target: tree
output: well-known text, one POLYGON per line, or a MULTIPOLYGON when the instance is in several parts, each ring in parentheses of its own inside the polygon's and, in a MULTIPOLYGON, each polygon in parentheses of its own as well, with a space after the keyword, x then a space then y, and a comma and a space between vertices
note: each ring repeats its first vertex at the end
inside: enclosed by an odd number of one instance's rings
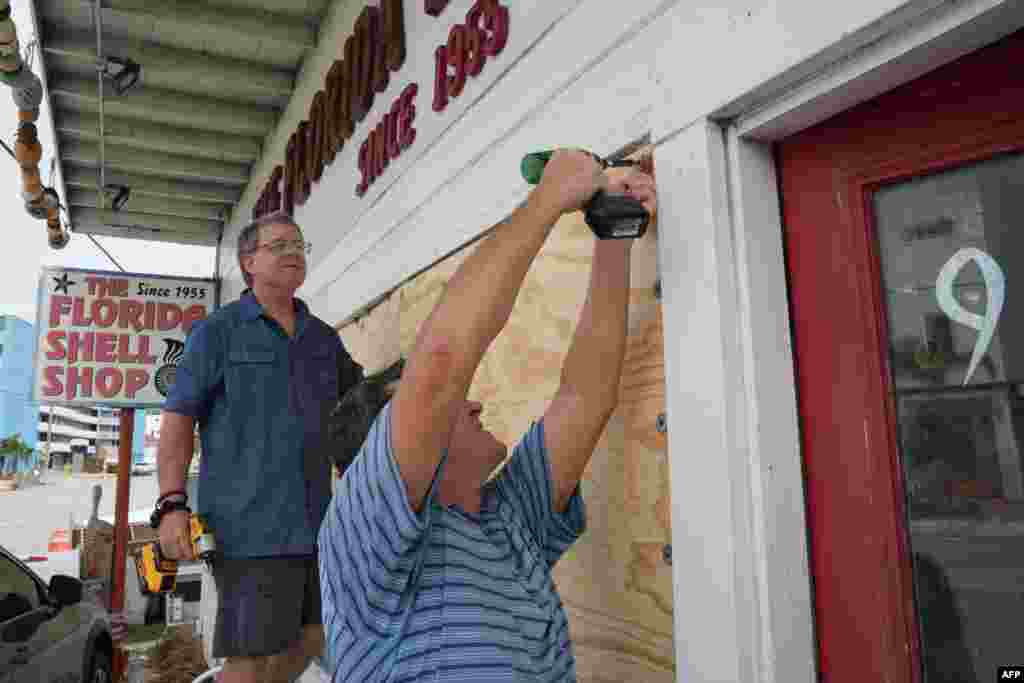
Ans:
POLYGON ((23 441, 20 434, 14 434, 4 439, 0 440, 0 454, 20 456, 30 455, 35 451, 23 441))
MULTIPOLYGON (((0 455, 5 462, 7 456, 12 456, 16 462, 18 458, 33 455, 34 449, 30 447, 24 442, 19 434, 14 434, 6 438, 0 440, 0 455)), ((0 476, 4 475, 3 469, 0 469, 0 476)))

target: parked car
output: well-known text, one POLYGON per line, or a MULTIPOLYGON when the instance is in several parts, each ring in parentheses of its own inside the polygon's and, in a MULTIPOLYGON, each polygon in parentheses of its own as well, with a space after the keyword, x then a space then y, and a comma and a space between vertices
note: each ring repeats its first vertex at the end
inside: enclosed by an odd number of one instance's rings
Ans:
POLYGON ((83 586, 81 580, 65 575, 54 575, 48 585, 24 563, 0 545, 0 683, 69 683, 81 681, 85 683, 108 683, 112 681, 111 668, 113 647, 110 622, 105 609, 83 601, 83 586))

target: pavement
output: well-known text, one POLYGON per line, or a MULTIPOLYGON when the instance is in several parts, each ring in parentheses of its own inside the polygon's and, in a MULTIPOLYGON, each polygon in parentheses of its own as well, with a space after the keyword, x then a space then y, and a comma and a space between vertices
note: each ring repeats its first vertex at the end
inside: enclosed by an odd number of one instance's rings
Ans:
MULTIPOLYGON (((42 474, 42 483, 0 494, 0 544, 17 556, 46 554, 50 535, 54 530, 67 528, 72 514, 79 525, 84 524, 92 514, 92 488, 98 484, 102 491, 99 513, 100 517, 114 514, 116 475, 80 475, 66 476, 63 471, 47 470, 42 474)), ((131 481, 129 509, 151 508, 159 493, 156 476, 132 476, 131 481)))
MULTIPOLYGON (((0 544, 17 556, 45 555, 49 560, 31 564, 34 570, 47 577, 55 573, 71 573, 66 567, 77 567, 78 550, 62 553, 47 553, 47 547, 50 535, 54 530, 67 528, 72 514, 78 524, 85 524, 92 512, 92 490, 97 483, 103 492, 98 513, 100 517, 112 521, 114 516, 116 476, 103 474, 66 476, 63 472, 49 470, 43 473, 41 483, 0 494, 0 544)), ((144 511, 147 517, 158 494, 157 476, 132 476, 131 481, 129 510, 137 514, 144 511)), ((330 683, 330 677, 314 662, 296 683, 330 683)))

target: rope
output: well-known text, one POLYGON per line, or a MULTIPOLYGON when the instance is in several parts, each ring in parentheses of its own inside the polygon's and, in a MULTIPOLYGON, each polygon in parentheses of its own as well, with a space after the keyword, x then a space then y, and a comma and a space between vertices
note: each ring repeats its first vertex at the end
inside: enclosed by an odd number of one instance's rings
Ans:
POLYGON ((100 244, 92 234, 86 233, 86 235, 107 257, 121 272, 127 272, 126 269, 121 266, 105 248, 100 244))
MULTIPOLYGON (((85 234, 105 256, 122 272, 128 272, 91 234, 85 234)), ((0 145, 16 162, 16 155, 6 142, 0 139, 0 145)), ((51 160, 51 170, 50 185, 52 186, 54 171, 55 173, 55 158, 51 160)), ((59 208, 65 212, 65 215, 68 215, 68 211, 62 203, 59 203, 59 208)))

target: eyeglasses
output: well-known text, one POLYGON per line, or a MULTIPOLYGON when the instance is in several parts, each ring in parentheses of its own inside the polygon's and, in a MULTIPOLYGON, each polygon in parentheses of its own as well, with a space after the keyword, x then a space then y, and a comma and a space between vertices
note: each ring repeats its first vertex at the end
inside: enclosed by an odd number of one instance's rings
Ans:
POLYGON ((283 256, 290 253, 295 253, 308 255, 311 251, 312 247, 311 243, 300 240, 277 240, 270 243, 257 245, 255 250, 264 248, 275 256, 283 256))

